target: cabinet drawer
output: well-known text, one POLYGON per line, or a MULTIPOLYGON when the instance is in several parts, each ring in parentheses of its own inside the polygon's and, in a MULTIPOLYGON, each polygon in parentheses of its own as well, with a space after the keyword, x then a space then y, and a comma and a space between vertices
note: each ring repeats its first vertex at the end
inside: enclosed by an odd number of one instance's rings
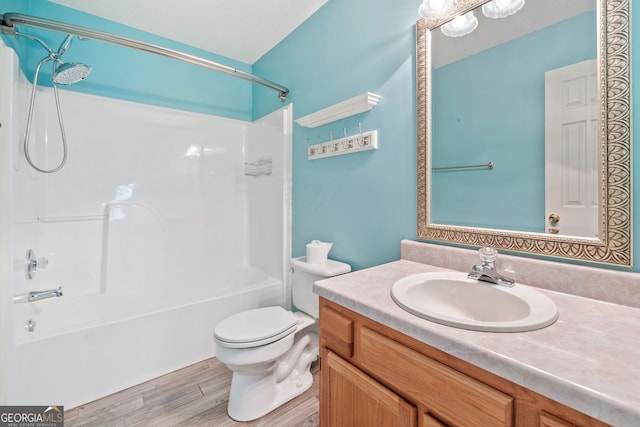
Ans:
POLYGON ((439 421, 428 414, 424 413, 426 414, 423 414, 422 426, 425 427, 447 427, 447 426, 439 421))
POLYGON ((320 312, 320 335, 325 342, 327 347, 344 357, 349 358, 353 356, 354 330, 354 324, 353 320, 345 316, 330 308, 323 306, 320 312))
POLYGON ((576 427, 575 425, 570 423, 555 416, 547 413, 543 411, 540 415, 540 427, 576 427))
POLYGON ((380 380, 407 396, 411 396, 417 402, 423 405, 440 420, 448 424, 480 427, 513 426, 513 398, 457 371, 400 344, 395 341, 368 328, 362 326, 359 330, 358 349, 358 360, 363 368, 367 370, 380 380))

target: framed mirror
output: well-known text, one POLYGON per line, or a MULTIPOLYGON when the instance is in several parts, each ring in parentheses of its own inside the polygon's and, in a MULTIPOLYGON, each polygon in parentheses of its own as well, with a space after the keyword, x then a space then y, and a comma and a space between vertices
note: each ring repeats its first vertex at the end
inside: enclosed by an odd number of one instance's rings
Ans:
MULTIPOLYGON (((458 0, 444 13, 419 20, 416 25, 417 59, 418 238, 474 246, 491 246, 505 250, 623 266, 632 266, 631 205, 631 147, 630 10, 629 0, 568 0, 561 2, 550 0, 520 0, 521 8, 504 17, 489 16, 495 3, 484 0, 458 0), (474 17, 473 31, 464 35, 455 27, 472 12, 474 17)), ((448 1, 435 1, 440 6, 448 1)))

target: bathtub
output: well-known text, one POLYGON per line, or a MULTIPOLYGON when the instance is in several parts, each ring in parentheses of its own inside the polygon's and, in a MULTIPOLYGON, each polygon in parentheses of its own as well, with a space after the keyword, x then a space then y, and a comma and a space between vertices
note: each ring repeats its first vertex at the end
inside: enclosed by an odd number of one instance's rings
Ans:
POLYGON ((166 294, 111 295, 107 293, 73 298, 60 297, 29 303, 14 304, 16 368, 9 373, 11 386, 8 404, 50 405, 57 404, 69 409, 208 358, 215 356, 213 332, 215 325, 224 318, 239 311, 269 305, 283 305, 283 282, 269 277, 258 269, 247 267, 235 270, 220 283, 210 283, 199 286, 189 286, 188 293, 180 285, 172 291, 171 305, 167 304, 166 294), (35 329, 30 333, 24 326, 30 320, 35 323, 35 329), (216 295, 210 295, 215 285, 216 295))
MULTIPOLYGON (((37 174, 27 166, 20 149, 32 86, 20 70, 17 56, 0 41, 0 111, 3 115, 0 152, 0 298, 0 405, 62 405, 71 408, 215 355, 213 331, 220 319, 242 310, 269 305, 289 305, 287 272, 290 255, 291 104, 253 123, 61 90, 66 129, 70 144, 69 163, 57 174, 37 174), (12 305, 12 299, 33 291, 52 289, 62 286, 64 297, 12 305), (32 279, 24 278, 25 253, 31 248, 50 263, 32 279), (265 157, 272 159, 272 174, 258 177, 246 175, 244 165, 265 157), (29 319, 36 324, 33 333, 24 329, 29 319)), ((47 138, 46 146, 33 144, 34 155, 40 160, 60 154, 60 134, 52 88, 39 87, 32 134, 47 138)))

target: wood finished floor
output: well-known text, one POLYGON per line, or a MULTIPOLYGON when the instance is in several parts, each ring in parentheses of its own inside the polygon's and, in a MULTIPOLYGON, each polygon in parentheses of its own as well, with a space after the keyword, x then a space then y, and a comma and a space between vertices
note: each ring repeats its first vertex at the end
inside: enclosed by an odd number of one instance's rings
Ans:
POLYGON ((231 381, 231 372, 216 359, 212 358, 78 407, 65 411, 65 426, 159 426, 217 426, 312 427, 318 425, 318 366, 312 367, 314 382, 311 388, 301 395, 262 418, 251 422, 241 423, 229 418, 226 411, 228 395, 231 381))

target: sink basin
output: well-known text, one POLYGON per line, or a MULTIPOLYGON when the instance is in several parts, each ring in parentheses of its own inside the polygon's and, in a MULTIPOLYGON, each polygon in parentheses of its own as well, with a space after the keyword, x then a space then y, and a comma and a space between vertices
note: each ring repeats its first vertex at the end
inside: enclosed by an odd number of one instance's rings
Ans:
POLYGON ((521 332, 543 328, 554 323, 558 317, 558 311, 554 302, 545 295, 529 287, 517 284, 510 288, 467 278, 467 273, 447 272, 434 272, 417 274, 405 277, 394 283, 391 292, 392 299, 403 309, 425 319, 450 326, 478 331, 497 332, 521 332))

